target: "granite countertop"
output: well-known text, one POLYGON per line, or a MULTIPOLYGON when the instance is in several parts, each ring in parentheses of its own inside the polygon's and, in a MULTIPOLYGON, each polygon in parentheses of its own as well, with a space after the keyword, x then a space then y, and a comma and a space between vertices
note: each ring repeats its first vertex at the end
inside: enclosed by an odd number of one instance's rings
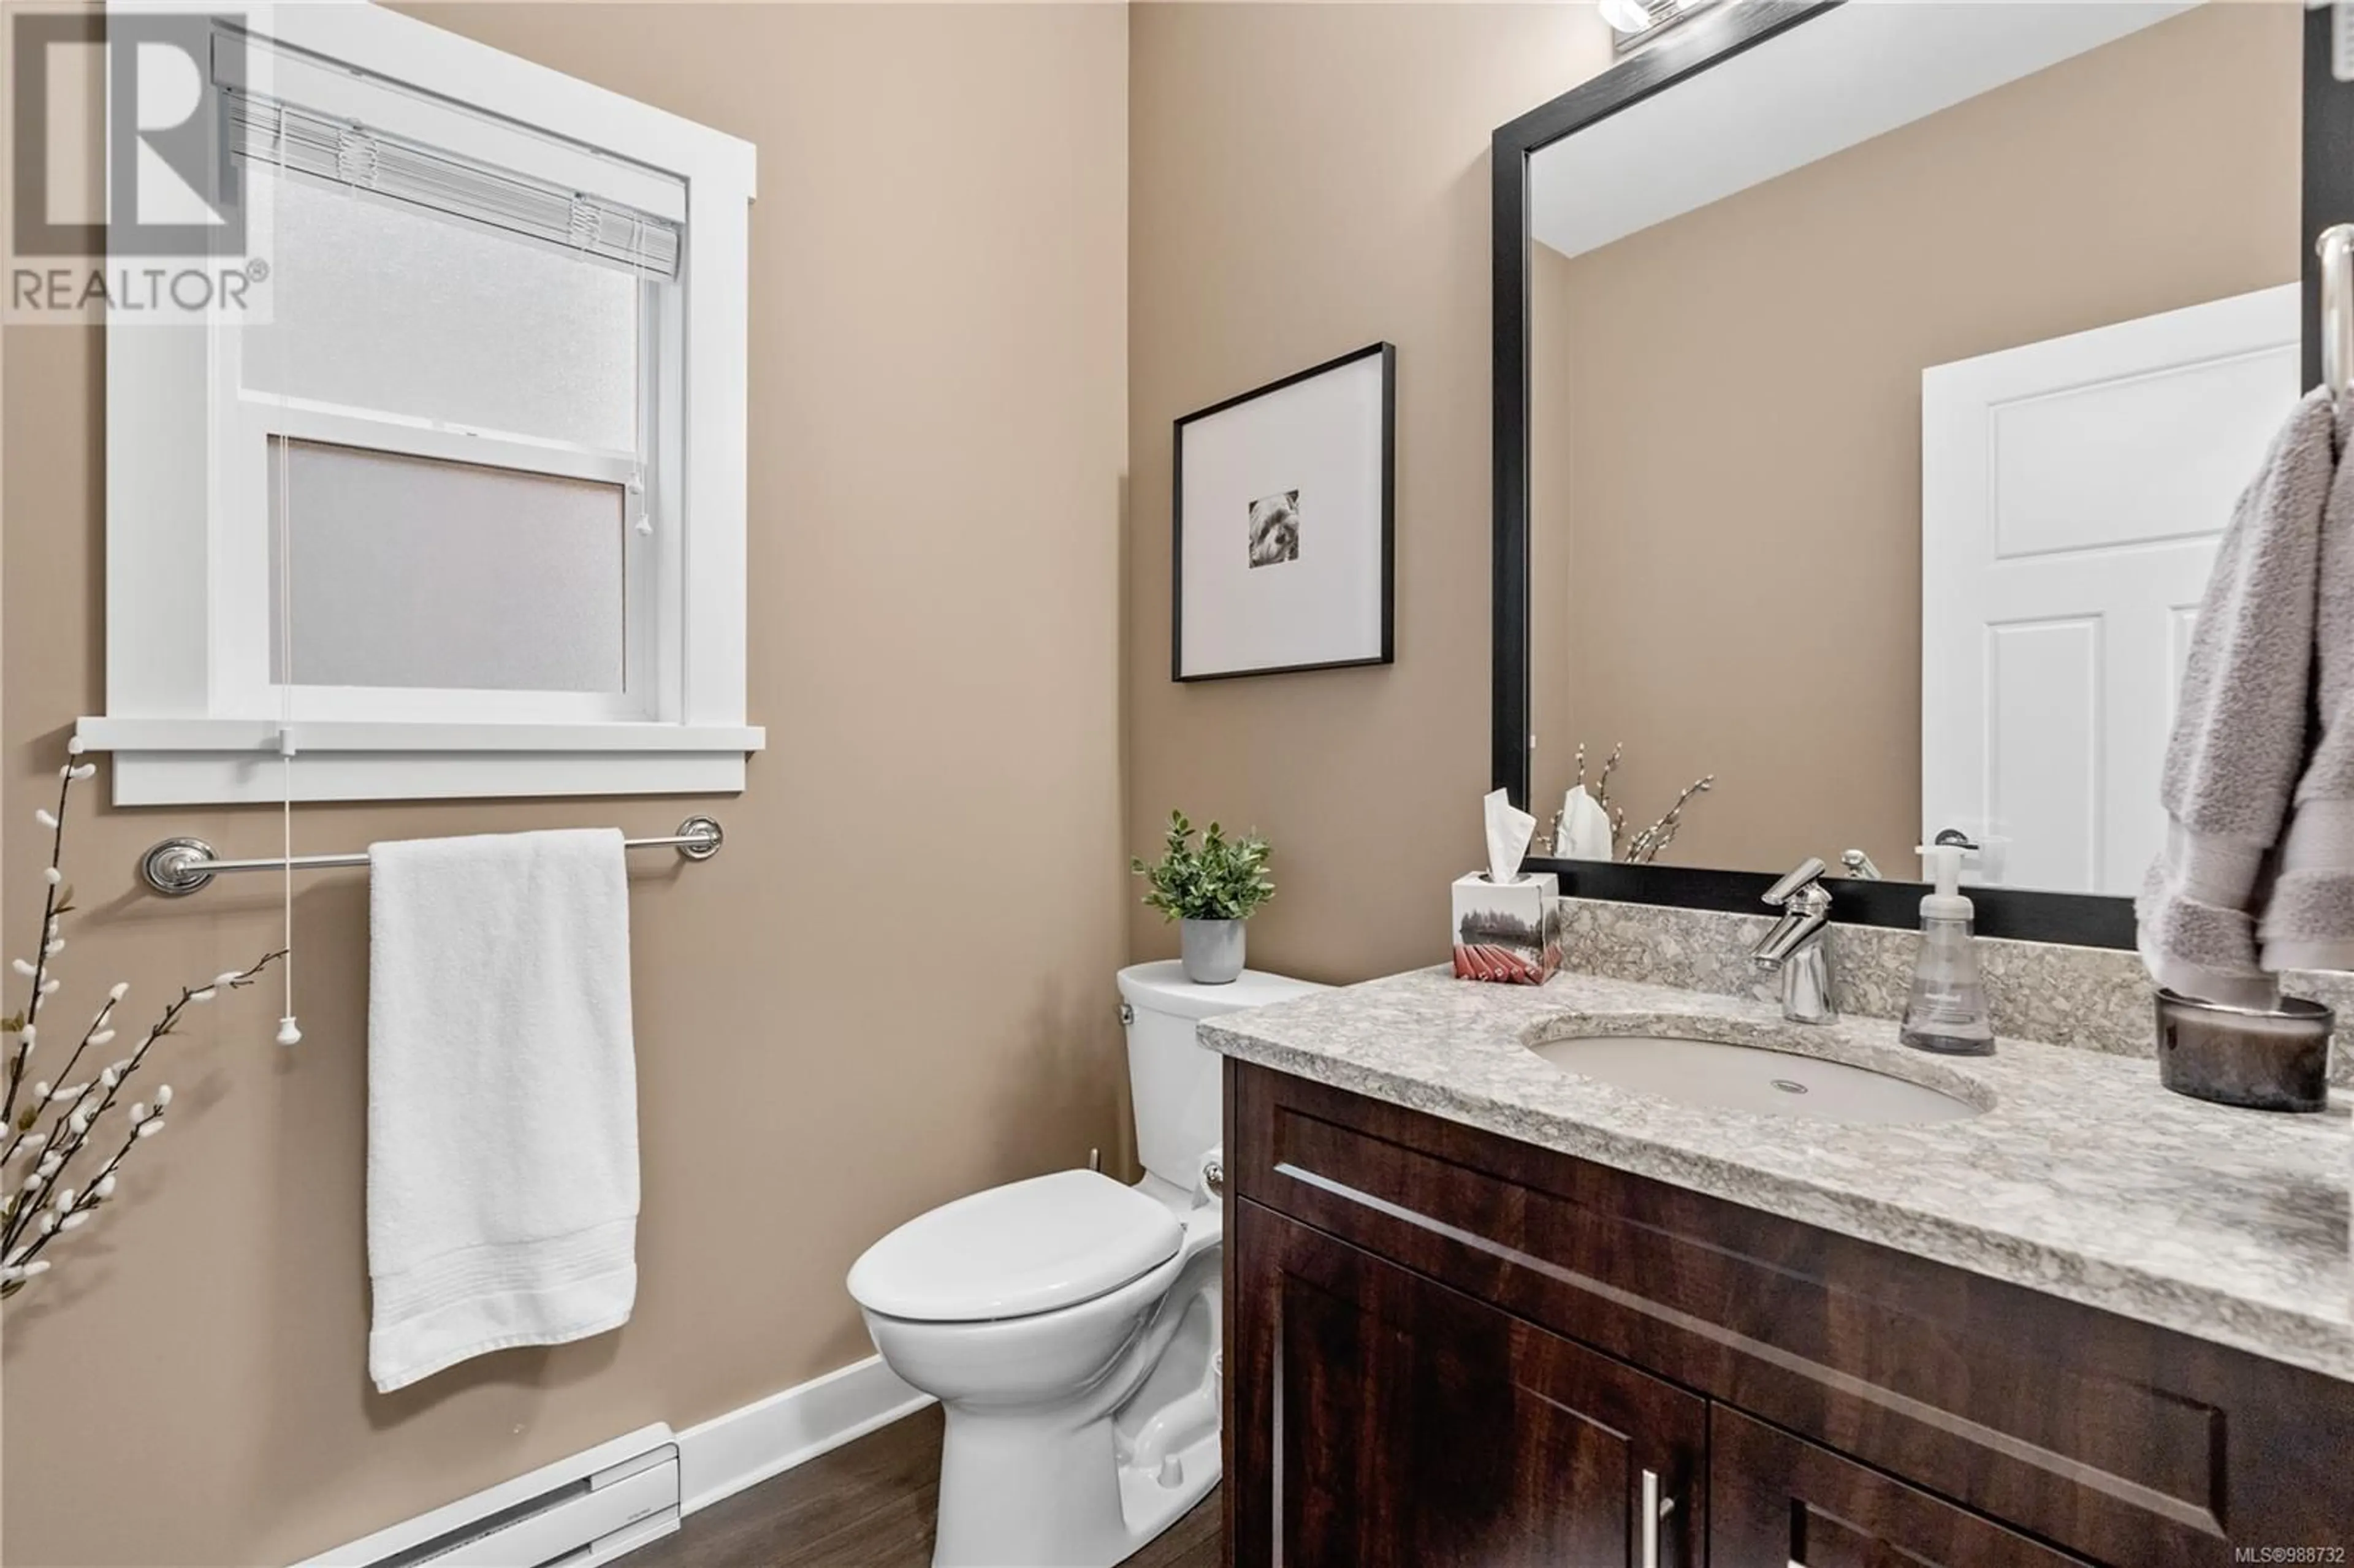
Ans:
POLYGON ((2349 1265, 2349 1183, 2354 1183, 2354 1134, 2344 1093, 2321 1115, 2285 1115, 2215 1107, 2166 1091, 2149 1060, 2002 1038, 1992 1058, 1938 1058, 1896 1044, 1893 1021, 1850 1015, 1828 1027, 1786 1024, 1771 1003, 1568 972, 1538 988, 1458 981, 1443 969, 1416 971, 1204 1022, 1198 1037, 1217 1052, 2354 1382, 2354 1267, 2349 1265), (1852 1126, 1811 1118, 1694 1108, 1563 1071, 1526 1048, 1548 1037, 1628 1033, 1676 1033, 1781 1048, 1885 1071, 1982 1106, 1974 1118, 1910 1126, 1852 1126))

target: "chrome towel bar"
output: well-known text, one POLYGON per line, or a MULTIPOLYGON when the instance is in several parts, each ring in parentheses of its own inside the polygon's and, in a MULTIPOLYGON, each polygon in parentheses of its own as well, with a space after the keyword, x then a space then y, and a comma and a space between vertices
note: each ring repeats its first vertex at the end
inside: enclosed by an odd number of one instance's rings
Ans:
MULTIPOLYGON (((280 870, 290 863, 281 858, 219 859, 207 842, 188 836, 164 840, 150 848, 138 863, 141 877, 154 892, 167 896, 184 896, 203 889, 219 874, 280 870)), ((697 862, 712 859, 721 849, 725 837, 719 821, 707 815, 694 815, 682 821, 674 835, 625 840, 624 849, 674 848, 684 860, 697 862)), ((369 854, 363 853, 294 856, 290 863, 298 870, 367 866, 369 854)))
POLYGON ((2354 224, 2338 224, 2322 231, 2315 244, 2321 265, 2320 290, 2321 343, 2324 380, 2334 398, 2343 398, 2354 381, 2354 224))

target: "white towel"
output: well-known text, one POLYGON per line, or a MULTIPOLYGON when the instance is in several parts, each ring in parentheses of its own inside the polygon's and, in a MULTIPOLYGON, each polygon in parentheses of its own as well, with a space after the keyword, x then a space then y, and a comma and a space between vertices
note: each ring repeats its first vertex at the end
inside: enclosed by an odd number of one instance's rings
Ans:
POLYGON ((504 1347, 569 1341, 616 1328, 628 1319, 635 1297, 634 1233, 640 1198, 624 850, 617 831, 588 830, 388 842, 371 846, 367 1238, 374 1305, 368 1365, 377 1388, 387 1393, 473 1356, 504 1347))

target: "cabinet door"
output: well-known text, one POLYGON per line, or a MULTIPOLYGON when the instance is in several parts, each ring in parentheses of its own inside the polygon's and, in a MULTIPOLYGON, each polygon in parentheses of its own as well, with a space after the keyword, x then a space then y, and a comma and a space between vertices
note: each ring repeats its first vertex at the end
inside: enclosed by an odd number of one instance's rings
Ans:
POLYGON ((2084 1560, 2050 1549, 1986 1519, 1718 1404, 1712 1411, 1709 1472, 1711 1568, 2086 1568, 2084 1560))
POLYGON ((1235 1456, 1232 1550, 1237 1568, 1280 1563, 1284 1568, 1697 1568, 1706 1404, 1696 1396, 1246 1202, 1229 1235, 1235 1456))

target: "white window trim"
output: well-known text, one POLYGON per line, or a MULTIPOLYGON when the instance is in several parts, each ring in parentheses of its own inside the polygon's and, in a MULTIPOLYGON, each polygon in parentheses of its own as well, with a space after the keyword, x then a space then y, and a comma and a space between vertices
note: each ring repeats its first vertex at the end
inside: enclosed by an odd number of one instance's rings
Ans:
MULTIPOLYGON (((387 694, 363 721, 293 721, 297 800, 740 791, 747 754, 765 746, 765 730, 746 723, 746 436, 748 204, 756 193, 757 149, 743 141, 361 0, 325 0, 257 10, 252 26, 279 42, 394 81, 436 90, 486 111, 482 138, 512 156, 519 147, 553 160, 608 154, 684 182, 687 240, 680 281, 685 308, 664 313, 659 329, 679 331, 684 431, 667 430, 650 473, 658 516, 686 521, 655 531, 659 623, 638 716, 503 718, 496 693, 426 710, 415 694, 387 694)), ((224 627, 235 613, 217 568, 232 479, 217 471, 211 418, 231 414, 214 395, 232 333, 196 325, 145 326, 108 333, 106 715, 81 719, 76 732, 90 748, 113 752, 113 800, 123 805, 275 800, 284 788, 277 717, 235 711, 254 690, 224 627)), ((463 436, 416 430, 398 446, 495 463, 499 457, 463 436)), ((323 436, 345 415, 321 408, 301 413, 323 436)), ((578 453, 541 471, 595 463, 578 453)))

